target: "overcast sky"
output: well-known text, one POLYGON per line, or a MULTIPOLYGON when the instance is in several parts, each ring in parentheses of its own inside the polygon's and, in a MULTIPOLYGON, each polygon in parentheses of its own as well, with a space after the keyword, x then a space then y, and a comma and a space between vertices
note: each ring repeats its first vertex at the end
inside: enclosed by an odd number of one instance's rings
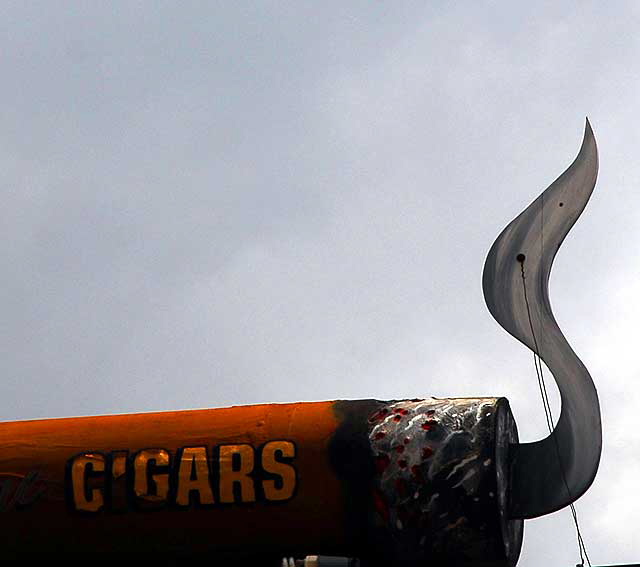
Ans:
MULTIPOLYGON (((550 293, 559 324, 595 379, 602 405, 605 444, 598 478, 577 507, 592 564, 640 562, 638 472, 640 457, 638 340, 640 261, 640 9, 636 2, 293 2, 147 3, 3 3, 0 7, 0 62, 1 289, 0 352, 5 373, 0 404, 3 420, 325 399, 492 395, 508 397, 525 442, 546 435, 531 353, 494 323, 483 302, 480 279, 485 256, 497 233, 570 164, 579 148, 588 114, 600 149, 600 175, 593 198, 556 258, 550 293)), ((526 523, 520 567, 576 565, 578 556, 569 510, 526 523)))

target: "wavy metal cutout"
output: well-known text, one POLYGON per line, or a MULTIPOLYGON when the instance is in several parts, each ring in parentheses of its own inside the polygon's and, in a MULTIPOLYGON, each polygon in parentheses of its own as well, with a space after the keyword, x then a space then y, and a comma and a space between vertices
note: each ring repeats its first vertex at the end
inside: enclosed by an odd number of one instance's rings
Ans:
POLYGON ((590 124, 587 119, 582 145, 578 155, 566 171, 501 232, 488 253, 483 272, 483 292, 489 311, 502 327, 540 356, 552 373, 559 389, 561 398, 561 415, 552 435, 538 442, 513 445, 512 485, 510 512, 513 518, 533 518, 555 511, 573 502, 587 490, 595 477, 601 453, 601 420, 597 393, 590 375, 563 335, 553 315, 548 295, 548 282, 554 258, 563 240, 586 206, 595 185, 598 169, 597 147, 590 124))

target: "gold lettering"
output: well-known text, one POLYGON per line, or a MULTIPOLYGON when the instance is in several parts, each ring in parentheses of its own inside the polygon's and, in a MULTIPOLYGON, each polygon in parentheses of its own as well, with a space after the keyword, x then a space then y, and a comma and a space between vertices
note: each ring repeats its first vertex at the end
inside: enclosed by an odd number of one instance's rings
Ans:
POLYGON ((71 465, 71 470, 73 497, 73 501, 76 509, 89 512, 97 512, 104 506, 104 497, 101 489, 97 488, 91 488, 88 486, 89 476, 92 473, 102 473, 105 469, 105 459, 103 455, 95 453, 86 453, 75 458, 71 465))
POLYGON ((179 466, 177 482, 176 503, 182 506, 188 506, 190 502, 190 495, 192 491, 197 491, 199 498, 199 502, 204 505, 213 504, 214 500, 212 490, 210 483, 210 472, 206 447, 188 447, 183 449, 179 466))
POLYGON ((165 449, 147 449, 139 452, 134 459, 134 492, 137 497, 150 502, 162 502, 166 500, 169 488, 169 473, 160 473, 150 474, 151 466, 162 467, 168 466, 170 461, 170 455, 165 449))
POLYGON ((274 474, 280 476, 279 488, 275 480, 264 480, 262 484, 266 500, 279 501, 290 499, 293 495, 296 485, 296 473, 294 467, 290 464, 281 462, 276 459, 276 453, 285 458, 291 458, 295 457, 295 445, 289 441, 273 441, 267 443, 262 450, 262 467, 265 472, 274 474))
POLYGON ((234 493, 234 486, 239 484, 240 492, 240 502, 255 502, 255 491, 253 479, 249 476, 254 468, 254 450, 252 446, 245 444, 238 445, 226 445, 220 446, 219 453, 220 479, 219 478, 220 497, 220 501, 224 503, 231 503, 235 502, 234 493), (234 466, 234 461, 239 463, 234 466))
POLYGON ((112 453, 112 465, 111 470, 112 474, 112 478, 114 481, 119 479, 126 474, 126 463, 128 452, 126 451, 120 451, 112 453))

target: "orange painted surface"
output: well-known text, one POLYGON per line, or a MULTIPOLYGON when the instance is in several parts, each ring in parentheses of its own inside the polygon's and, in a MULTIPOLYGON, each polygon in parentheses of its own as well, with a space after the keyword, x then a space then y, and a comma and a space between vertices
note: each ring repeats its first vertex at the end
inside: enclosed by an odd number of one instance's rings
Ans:
POLYGON ((201 551, 247 549, 270 551, 283 542, 308 553, 339 551, 345 546, 344 505, 340 484, 329 463, 328 444, 338 424, 330 402, 264 405, 202 410, 0 423, 0 544, 5 551, 26 549, 42 551, 84 550, 99 551, 147 550, 152 551, 175 550, 201 551), (145 469, 152 458, 152 465, 170 463, 169 468, 145 469))

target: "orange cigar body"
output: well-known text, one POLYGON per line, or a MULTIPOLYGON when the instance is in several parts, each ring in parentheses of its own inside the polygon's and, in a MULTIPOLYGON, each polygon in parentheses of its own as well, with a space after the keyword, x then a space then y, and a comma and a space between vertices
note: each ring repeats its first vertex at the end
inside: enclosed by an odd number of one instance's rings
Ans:
POLYGON ((0 545, 5 558, 30 552, 104 554, 109 562, 160 561, 170 556, 199 556, 222 564, 280 566, 282 558, 327 555, 359 558, 367 566, 432 564, 471 567, 482 556, 485 566, 506 567, 513 564, 522 540, 521 524, 507 518, 504 504, 508 502, 509 444, 517 441, 517 430, 505 398, 432 398, 388 401, 362 400, 244 406, 231 408, 0 423, 0 545))
POLYGON ((236 552, 241 549, 275 553, 281 548, 341 552, 349 551, 342 486, 330 462, 329 445, 339 423, 331 401, 156 413, 0 423, 0 544, 4 550, 115 552, 119 551, 236 552))

